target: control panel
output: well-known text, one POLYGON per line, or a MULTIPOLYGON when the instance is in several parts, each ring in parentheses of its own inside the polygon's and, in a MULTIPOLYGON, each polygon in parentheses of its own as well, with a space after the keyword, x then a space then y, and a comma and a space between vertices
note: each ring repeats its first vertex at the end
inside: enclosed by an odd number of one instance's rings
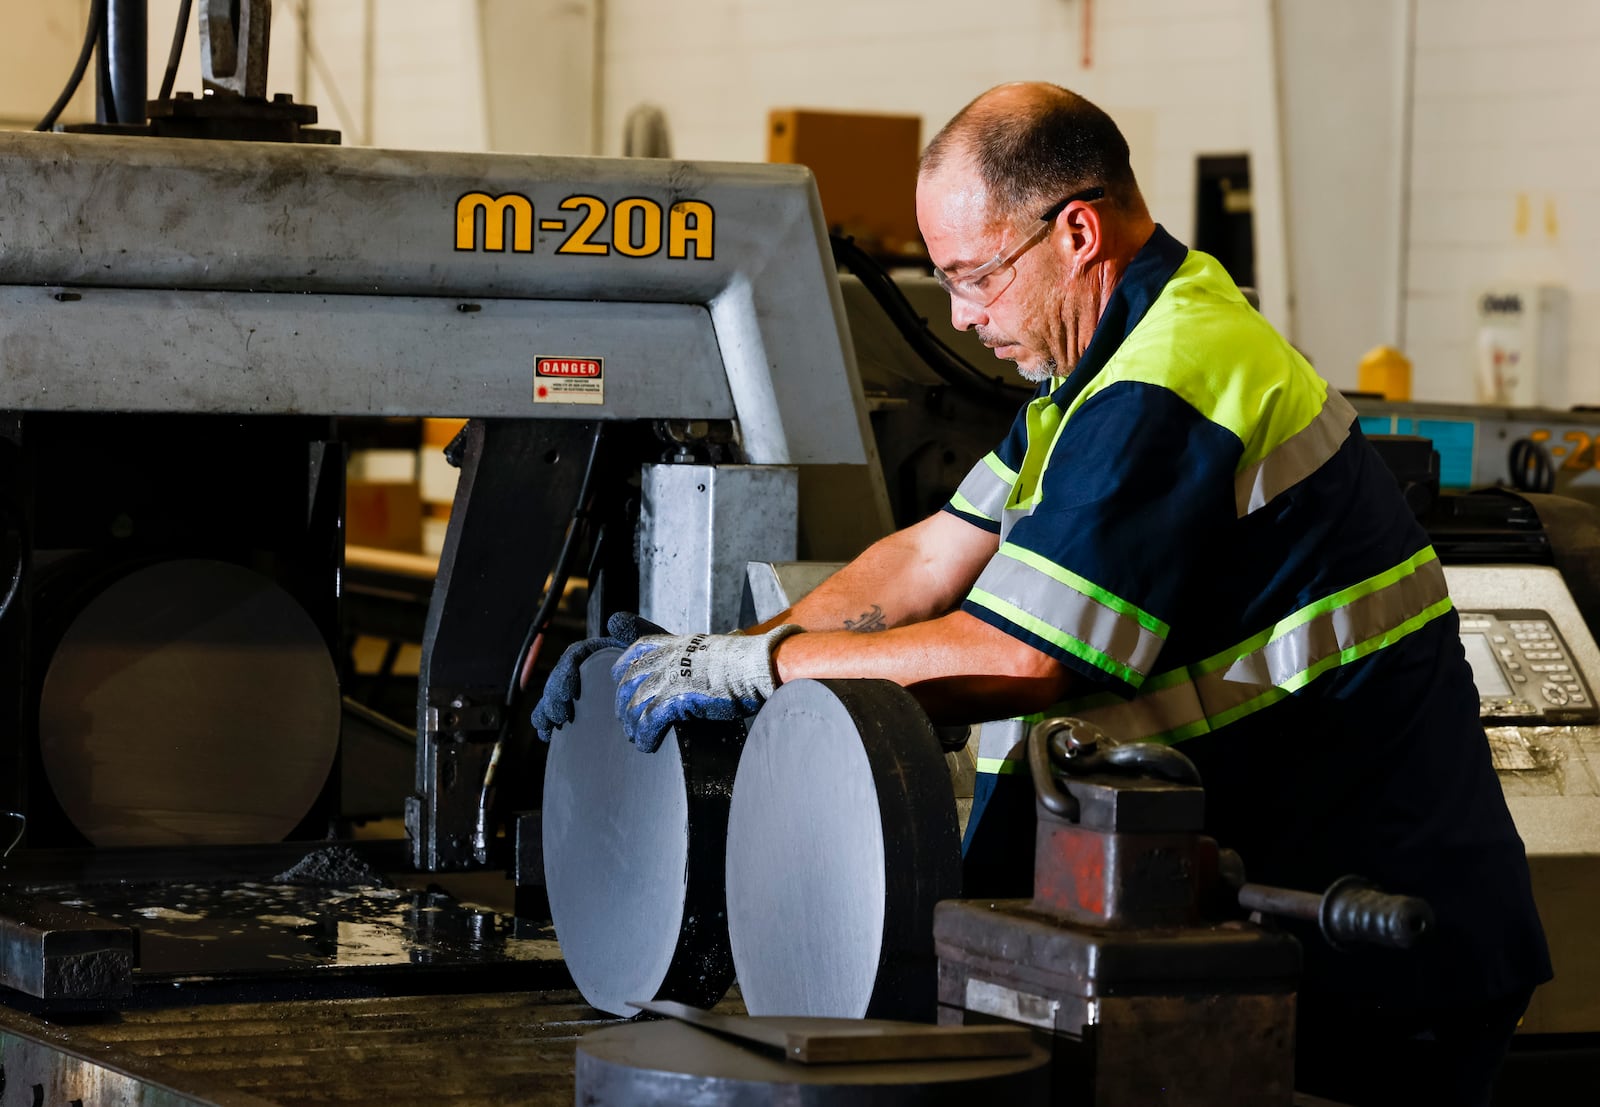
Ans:
POLYGON ((1572 655, 1548 613, 1541 610, 1498 610, 1490 611, 1460 612, 1460 636, 1480 697, 1480 718, 1518 724, 1571 724, 1600 722, 1600 710, 1572 655))

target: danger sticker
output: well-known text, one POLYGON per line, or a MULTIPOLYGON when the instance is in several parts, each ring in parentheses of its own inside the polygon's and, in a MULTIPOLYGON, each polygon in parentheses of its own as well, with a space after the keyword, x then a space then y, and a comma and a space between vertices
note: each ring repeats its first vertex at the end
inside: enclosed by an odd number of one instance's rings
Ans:
POLYGON ((535 359, 534 396, 535 403, 600 404, 604 403, 604 383, 602 359, 575 357, 540 357, 535 359))

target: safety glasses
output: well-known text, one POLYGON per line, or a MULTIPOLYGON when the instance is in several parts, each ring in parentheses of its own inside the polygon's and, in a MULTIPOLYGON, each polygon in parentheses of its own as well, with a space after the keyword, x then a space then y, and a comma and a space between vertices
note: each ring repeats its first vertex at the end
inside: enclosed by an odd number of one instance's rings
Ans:
POLYGON ((1024 237, 1011 249, 996 255, 993 259, 958 276, 951 276, 935 268, 935 277, 940 286, 951 296, 981 307, 991 305, 1006 289, 1015 277, 1015 264, 1021 256, 1048 236, 1058 215, 1074 202, 1088 202, 1100 199, 1105 195, 1104 187, 1095 186, 1073 194, 1055 203, 1035 220, 1018 231, 1024 237))

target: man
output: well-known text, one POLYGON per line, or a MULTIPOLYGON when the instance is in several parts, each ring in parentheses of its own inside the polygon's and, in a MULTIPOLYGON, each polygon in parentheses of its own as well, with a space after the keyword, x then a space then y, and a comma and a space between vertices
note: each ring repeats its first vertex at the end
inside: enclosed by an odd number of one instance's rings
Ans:
MULTIPOLYGON (((1481 1102, 1532 988, 1551 974, 1522 849, 1489 759, 1472 682, 1437 558, 1345 403, 1245 300, 1215 260, 1185 248, 1150 220, 1114 122, 1087 101, 1055 86, 1023 83, 986 92, 956 116, 924 152, 917 192, 917 217, 958 328, 969 329, 1040 388, 1003 442, 975 468, 943 511, 879 542, 783 615, 741 635, 643 636, 620 661, 618 709, 631 739, 649 749, 675 720, 750 714, 779 683, 802 677, 883 677, 908 687, 937 722, 995 719, 1051 710, 1085 717, 1117 737, 1180 743, 1207 783, 1208 832, 1242 854, 1253 880, 1318 890, 1348 872, 1433 903, 1438 928, 1414 953, 1338 952, 1307 934, 1299 1058, 1301 1088, 1353 1101, 1481 1102), (852 633, 866 612, 881 612, 881 633, 852 633)), ((1033 800, 1013 732, 989 727, 965 850, 968 895, 1030 893, 1033 800)), ((561 703, 545 703, 542 732, 564 720, 561 703)))

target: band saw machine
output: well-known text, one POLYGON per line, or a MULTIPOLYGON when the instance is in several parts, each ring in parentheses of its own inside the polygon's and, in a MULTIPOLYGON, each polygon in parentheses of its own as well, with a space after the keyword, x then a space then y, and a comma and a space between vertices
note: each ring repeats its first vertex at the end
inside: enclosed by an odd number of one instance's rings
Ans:
MULTIPOLYGON (((549 924, 541 807, 545 753, 526 726, 530 675, 568 578, 586 579, 592 621, 624 608, 677 631, 734 629, 751 610, 749 566, 844 562, 874 539, 934 508, 1007 424, 1017 396, 951 361, 869 263, 830 239, 810 173, 793 166, 340 149, 300 105, 250 105, 243 131, 225 126, 226 100, 169 101, 160 120, 88 134, 0 134, 0 667, 0 847, 0 1079, 45 1103, 572 1102, 576 1043, 623 1013, 582 1003, 549 924), (351 592, 344 537, 344 457, 356 427, 419 416, 467 420, 446 454, 460 476, 425 616, 414 725, 395 727, 415 750, 403 840, 342 842, 341 772, 355 764, 341 613, 351 592), (517 910, 475 904, 456 881, 510 874, 517 910)), ((1265 1103, 1291 1095, 1285 1054, 1296 958, 1287 937, 1213 922, 1203 891, 1269 914, 1325 915, 1350 899, 1253 888, 1198 836, 1199 783, 1088 740, 1039 769, 1042 857, 1099 850, 1112 877, 1099 915, 1044 892, 1011 910, 961 903, 953 894, 955 814, 938 737, 899 689, 799 684, 752 734, 775 766, 793 717, 850 719, 817 733, 878 776, 849 785, 882 798, 914 778, 923 804, 884 835, 927 851, 916 861, 873 855, 910 976, 864 980, 862 1015, 909 995, 923 1024, 1009 1021, 1039 1034, 994 1071, 1042 1095, 1045 1051, 1056 1055, 1057 1082, 1085 1068, 1139 1084, 1126 1050, 1171 1026, 1158 983, 1206 986, 1270 1047, 1250 1060, 1265 1103), (1044 927, 1047 958, 1008 965, 1007 943, 1044 927), (1150 882, 1149 834, 1170 880, 1150 882)), ((1452 570, 1477 615, 1471 633, 1536 634, 1534 609, 1577 617, 1541 592, 1508 607, 1482 572, 1452 570)), ((624 1099, 640 1086, 630 1024, 588 1054, 591 1075, 624 1099)), ((1586 731, 1500 733, 1501 754, 1547 769, 1555 739, 1588 742, 1586 731)), ((722 822, 744 732, 708 739, 691 730, 675 739, 720 751, 722 822)), ((764 841, 736 873, 747 887, 778 888, 764 841)), ((866 918, 848 885, 794 903, 838 902, 866 918)), ((1591 671, 1592 638, 1567 630, 1580 669, 1591 671)), ((715 1003, 718 988, 638 999, 715 1003)), ((931 316, 941 293, 926 279, 909 285, 931 316)), ((704 882, 714 915, 725 871, 713 863, 704 882)), ((837 879, 843 850, 806 868, 837 879)), ((786 961, 780 985, 812 985, 786 961)))

